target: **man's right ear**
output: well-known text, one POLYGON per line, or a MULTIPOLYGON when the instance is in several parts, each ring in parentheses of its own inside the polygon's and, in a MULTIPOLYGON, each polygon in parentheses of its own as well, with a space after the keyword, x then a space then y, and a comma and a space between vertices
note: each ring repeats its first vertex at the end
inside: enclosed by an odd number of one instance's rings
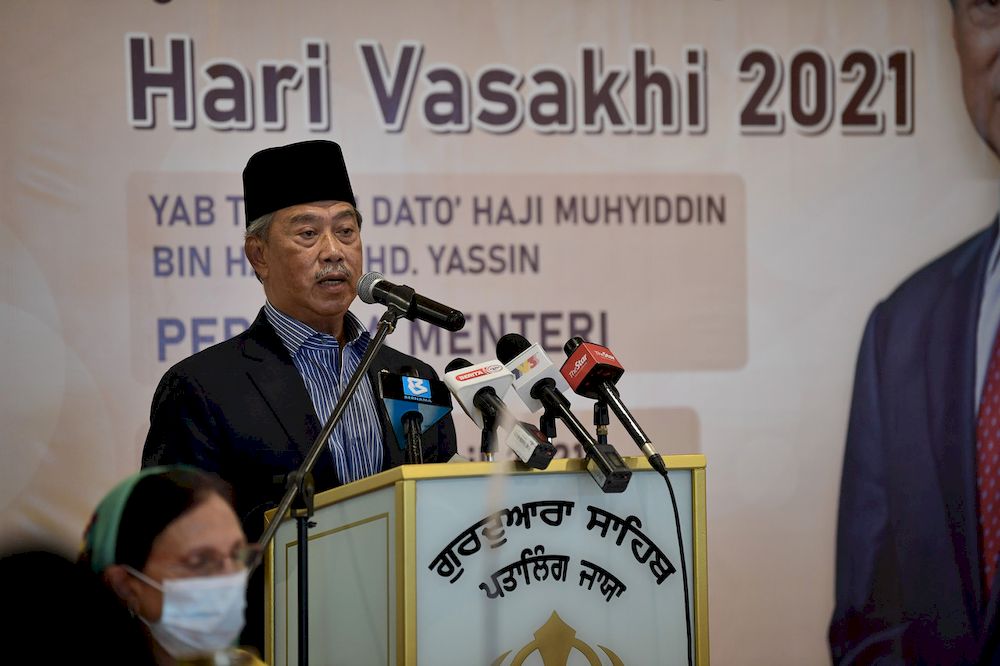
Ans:
POLYGON ((263 242, 258 238, 252 236, 245 239, 244 248, 245 254, 260 281, 267 277, 267 260, 263 242))

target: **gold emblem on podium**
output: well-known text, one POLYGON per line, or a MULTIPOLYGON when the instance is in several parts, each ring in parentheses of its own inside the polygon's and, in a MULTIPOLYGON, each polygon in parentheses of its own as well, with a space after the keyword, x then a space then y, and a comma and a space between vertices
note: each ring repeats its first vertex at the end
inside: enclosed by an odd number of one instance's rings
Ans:
MULTIPOLYGON (((571 653, 575 650, 583 654, 591 666, 605 666, 597 652, 582 640, 576 637, 576 630, 564 622, 554 610, 548 620, 534 632, 534 639, 522 647, 508 664, 504 663, 513 650, 509 650, 493 661, 492 666, 522 666, 527 658, 533 653, 538 652, 544 666, 567 666, 571 653)), ((609 666, 624 666, 623 661, 609 648, 598 645, 607 657, 609 666)))

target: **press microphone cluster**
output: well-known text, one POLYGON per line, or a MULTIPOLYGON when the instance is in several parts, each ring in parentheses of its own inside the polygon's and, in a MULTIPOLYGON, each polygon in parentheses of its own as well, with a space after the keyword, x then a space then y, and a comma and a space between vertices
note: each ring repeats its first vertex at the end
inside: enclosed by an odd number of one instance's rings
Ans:
POLYGON ((464 410, 483 432, 483 451, 488 460, 492 459, 497 427, 508 432, 504 442, 528 466, 538 469, 545 469, 555 454, 555 448, 539 430, 530 424, 519 421, 507 408, 503 398, 511 386, 514 376, 502 363, 494 359, 475 365, 463 358, 456 358, 449 363, 445 370, 444 382, 464 410))
POLYGON ((587 470, 603 492, 614 493, 625 491, 631 477, 631 472, 611 444, 597 442, 570 410, 570 402, 562 393, 568 385, 540 345, 532 344, 519 334, 511 333, 501 337, 497 344, 497 357, 514 376, 514 389, 532 412, 544 408, 547 416, 560 419, 584 448, 587 455, 587 470))
POLYGON ((670 495, 680 556, 684 596, 688 664, 693 662, 693 649, 689 592, 680 518, 675 494, 662 457, 653 449, 651 441, 621 400, 616 384, 625 369, 609 348, 572 337, 564 346, 567 358, 560 368, 556 367, 540 345, 531 343, 521 335, 511 333, 501 337, 497 344, 497 359, 474 365, 464 359, 456 359, 449 364, 444 379, 446 384, 463 408, 484 432, 483 452, 491 450, 486 437, 500 425, 514 423, 508 441, 518 432, 525 451, 533 451, 532 456, 518 455, 527 462, 547 443, 553 453, 546 452, 545 466, 555 451, 549 439, 555 436, 555 420, 560 419, 586 451, 586 470, 605 493, 619 493, 626 489, 632 474, 612 445, 607 442, 608 407, 615 414, 646 456, 652 467, 665 479, 670 495), (595 400, 595 422, 598 427, 596 440, 570 410, 570 403, 563 393, 570 389, 584 397, 595 400), (516 421, 508 411, 502 398, 511 387, 533 413, 542 410, 541 429, 516 421))
POLYGON ((379 303, 399 310, 403 316, 411 320, 420 320, 453 332, 463 329, 466 321, 462 312, 418 294, 410 287, 389 282, 382 274, 373 271, 363 275, 358 282, 357 291, 362 301, 369 304, 379 303))

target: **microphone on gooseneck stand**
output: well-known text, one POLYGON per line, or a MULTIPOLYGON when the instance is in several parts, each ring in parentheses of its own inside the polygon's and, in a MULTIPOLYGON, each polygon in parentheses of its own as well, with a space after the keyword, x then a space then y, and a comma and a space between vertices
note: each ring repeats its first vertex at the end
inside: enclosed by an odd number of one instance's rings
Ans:
POLYGON ((585 341, 577 335, 565 343, 564 348, 568 358, 561 367, 560 372, 574 392, 582 396, 604 402, 619 419, 628 433, 646 456, 654 470, 663 475, 668 473, 662 458, 655 450, 650 439, 641 428, 622 401, 615 384, 624 373, 624 369, 613 353, 606 347, 585 341))
POLYGON ((604 493, 624 492, 631 477, 631 472, 611 445, 604 442, 597 442, 570 410, 570 403, 564 396, 561 387, 568 386, 540 345, 529 343, 523 336, 511 333, 502 336, 497 345, 497 356, 516 377, 514 384, 515 390, 532 412, 543 408, 550 417, 559 418, 582 445, 587 454, 587 470, 604 493))
POLYGON ((506 431, 505 444, 512 449, 521 461, 534 469, 545 469, 555 454, 555 448, 534 426, 518 421, 507 408, 502 398, 510 388, 513 376, 498 360, 491 360, 475 365, 462 358, 456 358, 447 365, 444 380, 446 385, 472 420, 483 430, 482 451, 486 460, 492 460, 492 455, 495 451, 495 437, 498 426, 506 431))
POLYGON ((406 462, 410 464, 419 464, 423 462, 423 456, 421 435, 452 411, 453 407, 450 393, 444 383, 436 379, 420 378, 411 368, 402 369, 407 374, 397 374, 382 370, 379 374, 379 384, 380 396, 384 404, 399 448, 406 451, 406 462))
POLYGON ((387 306, 394 306, 409 320, 420 320, 453 332, 462 329, 466 322, 462 312, 418 294, 410 287, 389 282, 382 274, 373 271, 362 275, 357 285, 357 292, 362 301, 369 304, 380 303, 387 306))

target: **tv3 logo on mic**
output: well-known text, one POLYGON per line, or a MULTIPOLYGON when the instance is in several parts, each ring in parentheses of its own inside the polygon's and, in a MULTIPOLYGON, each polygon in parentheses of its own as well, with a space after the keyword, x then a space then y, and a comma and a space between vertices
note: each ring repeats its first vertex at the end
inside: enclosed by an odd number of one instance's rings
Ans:
POLYGON ((522 362, 516 367, 511 369, 515 379, 519 379, 533 369, 538 366, 539 362, 538 354, 534 354, 522 362))
POLYGON ((415 377, 403 377, 403 391, 405 396, 419 400, 429 400, 431 391, 431 385, 429 380, 415 377))

